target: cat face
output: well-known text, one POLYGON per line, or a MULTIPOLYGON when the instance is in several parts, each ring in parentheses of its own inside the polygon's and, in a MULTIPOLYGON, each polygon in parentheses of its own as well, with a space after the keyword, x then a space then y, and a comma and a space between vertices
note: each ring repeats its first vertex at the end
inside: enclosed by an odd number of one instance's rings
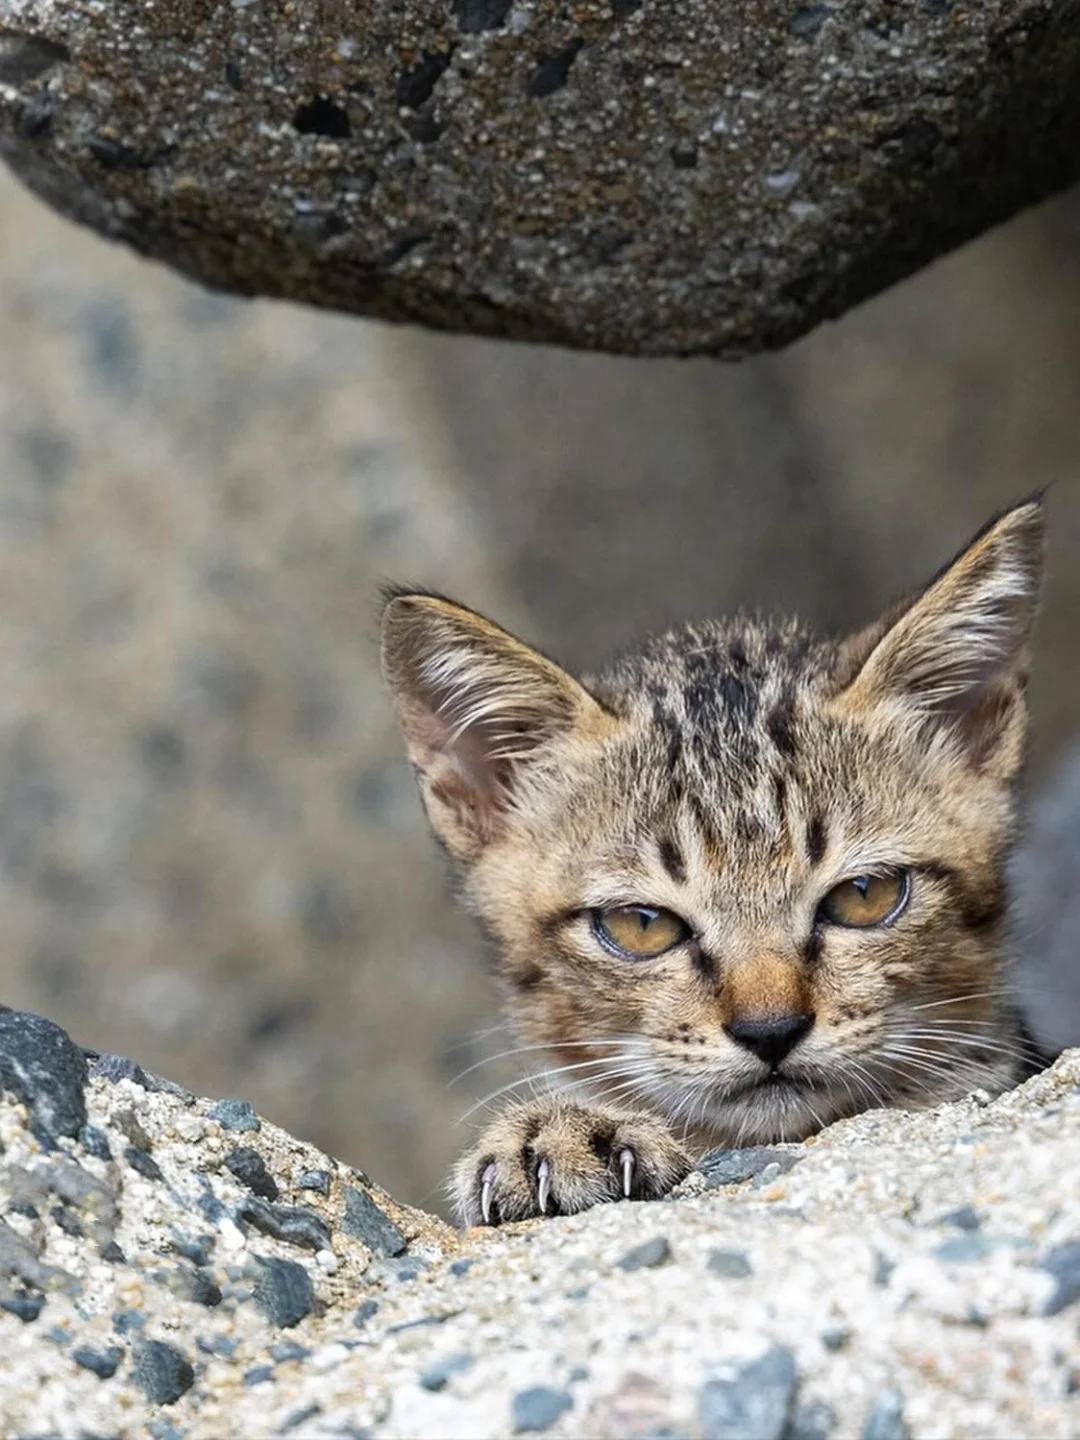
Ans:
POLYGON ((1018 1055, 1002 970, 1003 876, 1025 729, 1024 678, 1041 554, 1042 506, 1028 501, 989 526, 920 596, 843 643, 817 641, 796 627, 734 622, 685 627, 649 644, 582 683, 487 621, 438 597, 400 594, 387 604, 384 660, 433 828, 464 868, 466 894, 495 939, 511 1018, 557 1081, 577 1093, 637 1102, 733 1144, 800 1138, 839 1117, 878 1105, 917 1105, 1010 1081, 1018 1055))

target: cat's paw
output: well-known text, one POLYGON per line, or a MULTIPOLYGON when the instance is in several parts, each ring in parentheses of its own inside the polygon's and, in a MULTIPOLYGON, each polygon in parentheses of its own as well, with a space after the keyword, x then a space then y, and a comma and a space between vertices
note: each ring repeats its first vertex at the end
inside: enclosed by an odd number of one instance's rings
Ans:
POLYGON ((639 1112, 573 1103, 557 1095, 510 1106, 488 1127, 481 1139, 455 1166, 451 1184, 458 1213, 467 1225, 496 1224, 548 1215, 573 1214, 612 1199, 658 1200, 689 1173, 692 1163, 688 1154, 657 1119, 639 1112))

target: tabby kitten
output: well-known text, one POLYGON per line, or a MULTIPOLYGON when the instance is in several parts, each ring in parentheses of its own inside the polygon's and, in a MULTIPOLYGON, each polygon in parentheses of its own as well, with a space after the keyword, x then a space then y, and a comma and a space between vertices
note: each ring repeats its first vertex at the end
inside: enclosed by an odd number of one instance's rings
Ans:
POLYGON ((581 682, 485 618, 435 594, 394 592, 383 613, 383 663, 431 825, 463 872, 465 896, 496 940, 507 1009, 522 1042, 555 1069, 560 1090, 508 1106, 456 1168, 452 1186, 464 1221, 492 1223, 581 1210, 606 1199, 661 1197, 689 1171, 694 1146, 794 1141, 868 1107, 926 1107, 980 1087, 1000 1092, 1020 1074, 1024 1042, 1005 982, 1002 934, 1004 869, 1014 827, 1014 787, 1025 751, 1027 651, 1041 573, 1043 506, 1032 498, 995 519, 921 593, 842 642, 814 638, 795 623, 709 622, 671 631, 581 682))

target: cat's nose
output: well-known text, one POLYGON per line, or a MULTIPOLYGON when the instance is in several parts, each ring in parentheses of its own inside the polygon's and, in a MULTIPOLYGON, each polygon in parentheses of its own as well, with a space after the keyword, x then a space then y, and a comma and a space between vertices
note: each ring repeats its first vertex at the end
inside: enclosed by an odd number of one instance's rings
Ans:
POLYGON ((749 1050, 767 1064, 776 1066, 785 1058, 813 1027, 815 1016, 808 1013, 793 1013, 754 1018, 737 1018, 724 1026, 726 1032, 736 1043, 749 1050))

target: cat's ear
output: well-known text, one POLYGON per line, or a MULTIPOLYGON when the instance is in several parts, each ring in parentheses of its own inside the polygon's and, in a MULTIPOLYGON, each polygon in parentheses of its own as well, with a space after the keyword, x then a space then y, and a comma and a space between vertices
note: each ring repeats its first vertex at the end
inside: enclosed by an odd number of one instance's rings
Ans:
POLYGON ((1017 759, 1024 721, 1023 694, 1027 671, 1029 638, 1036 610, 1042 570, 1044 511, 1041 496, 1021 503, 990 522, 921 593, 842 645, 837 673, 841 688, 835 704, 852 711, 885 704, 904 706, 914 718, 949 727, 959 737, 971 759, 979 765, 1001 744, 1017 759))
POLYGON ((612 719, 578 682, 542 655, 480 615, 443 598, 423 593, 399 593, 388 598, 382 621, 382 664, 432 826, 453 856, 469 861, 501 834, 515 799, 515 785, 523 768, 549 740, 572 730, 599 735, 612 719))

